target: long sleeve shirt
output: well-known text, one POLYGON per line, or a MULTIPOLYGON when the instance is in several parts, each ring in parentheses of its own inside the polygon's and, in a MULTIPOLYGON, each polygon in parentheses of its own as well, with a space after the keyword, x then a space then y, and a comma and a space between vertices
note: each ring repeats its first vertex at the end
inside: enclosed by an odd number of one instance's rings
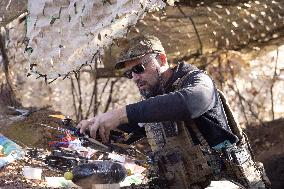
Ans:
MULTIPOLYGON (((132 104, 126 105, 127 114, 130 126, 139 123, 171 121, 182 121, 193 120, 202 134, 209 144, 210 146, 214 146, 228 139, 231 143, 235 143, 238 139, 231 131, 227 123, 226 117, 217 91, 211 78, 206 74, 195 67, 181 62, 177 67, 173 69, 174 73, 172 77, 167 83, 165 87, 166 93, 132 104), (172 84, 178 79, 189 72, 191 72, 182 83, 181 88, 175 91, 172 84)), ((138 126, 133 126, 134 128, 138 126)))

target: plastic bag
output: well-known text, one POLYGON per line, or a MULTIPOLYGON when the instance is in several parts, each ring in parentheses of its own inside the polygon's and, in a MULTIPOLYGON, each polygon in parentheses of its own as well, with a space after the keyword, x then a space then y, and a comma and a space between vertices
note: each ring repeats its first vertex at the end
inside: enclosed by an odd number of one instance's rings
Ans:
POLYGON ((0 134, 0 144, 3 148, 2 149, 3 152, 2 152, 5 156, 0 158, 0 168, 11 162, 15 161, 14 160, 22 158, 24 156, 24 152, 22 148, 14 142, 6 137, 0 134))

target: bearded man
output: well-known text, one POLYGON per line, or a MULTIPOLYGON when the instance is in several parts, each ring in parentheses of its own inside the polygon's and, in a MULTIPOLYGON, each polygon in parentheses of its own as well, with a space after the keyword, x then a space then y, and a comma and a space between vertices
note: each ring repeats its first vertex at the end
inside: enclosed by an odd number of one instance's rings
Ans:
POLYGON ((168 188, 204 188, 212 180, 229 179, 247 188, 266 188, 261 177, 261 172, 252 159, 247 143, 244 139, 243 135, 230 125, 227 119, 228 114, 225 110, 219 93, 210 77, 205 73, 194 66, 182 62, 172 69, 169 65, 165 51, 159 39, 154 36, 147 35, 137 37, 131 40, 127 48, 123 51, 115 66, 116 69, 122 69, 125 77, 135 82, 144 100, 115 109, 96 116, 87 120, 82 120, 77 126, 83 133, 87 128, 93 138, 98 131, 103 142, 108 141, 111 130, 118 128, 135 134, 146 132, 147 137, 153 153, 153 166, 161 178, 164 179, 168 188))

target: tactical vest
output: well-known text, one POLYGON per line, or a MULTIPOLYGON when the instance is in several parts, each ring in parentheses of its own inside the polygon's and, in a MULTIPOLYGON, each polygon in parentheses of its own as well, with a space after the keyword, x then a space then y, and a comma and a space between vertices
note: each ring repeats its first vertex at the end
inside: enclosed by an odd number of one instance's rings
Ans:
MULTIPOLYGON (((217 180, 224 178, 235 182, 247 188, 266 188, 262 181, 262 176, 260 170, 256 165, 252 158, 247 141, 246 141, 241 129, 235 120, 231 110, 227 103, 223 94, 219 91, 219 95, 224 107, 224 111, 227 117, 229 126, 234 134, 240 139, 238 145, 234 144, 217 149, 210 148, 208 144, 197 127, 193 122, 184 122, 186 121, 173 122, 169 121, 156 123, 148 123, 144 124, 147 137, 153 153, 153 160, 155 168, 161 178, 166 179, 168 188, 175 189, 196 189, 203 188, 210 184, 210 180, 217 180), (189 133, 188 128, 189 126, 198 139, 200 144, 194 144, 190 134, 189 133)), ((184 79, 190 75, 190 72, 174 83, 177 91, 179 90, 184 79)))

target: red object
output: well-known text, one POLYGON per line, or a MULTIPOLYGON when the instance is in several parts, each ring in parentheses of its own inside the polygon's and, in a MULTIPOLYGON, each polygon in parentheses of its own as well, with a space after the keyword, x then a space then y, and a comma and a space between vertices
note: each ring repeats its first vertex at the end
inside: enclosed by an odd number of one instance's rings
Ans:
POLYGON ((66 132, 65 134, 67 135, 60 140, 62 141, 53 141, 48 143, 49 146, 56 147, 62 147, 67 148, 69 146, 69 142, 72 141, 73 141, 77 138, 76 137, 72 137, 71 134, 66 132))
POLYGON ((66 136, 64 138, 63 137, 61 141, 64 142, 68 142, 66 141, 70 142, 68 141, 73 141, 77 138, 76 137, 72 137, 70 133, 66 133, 66 136))

